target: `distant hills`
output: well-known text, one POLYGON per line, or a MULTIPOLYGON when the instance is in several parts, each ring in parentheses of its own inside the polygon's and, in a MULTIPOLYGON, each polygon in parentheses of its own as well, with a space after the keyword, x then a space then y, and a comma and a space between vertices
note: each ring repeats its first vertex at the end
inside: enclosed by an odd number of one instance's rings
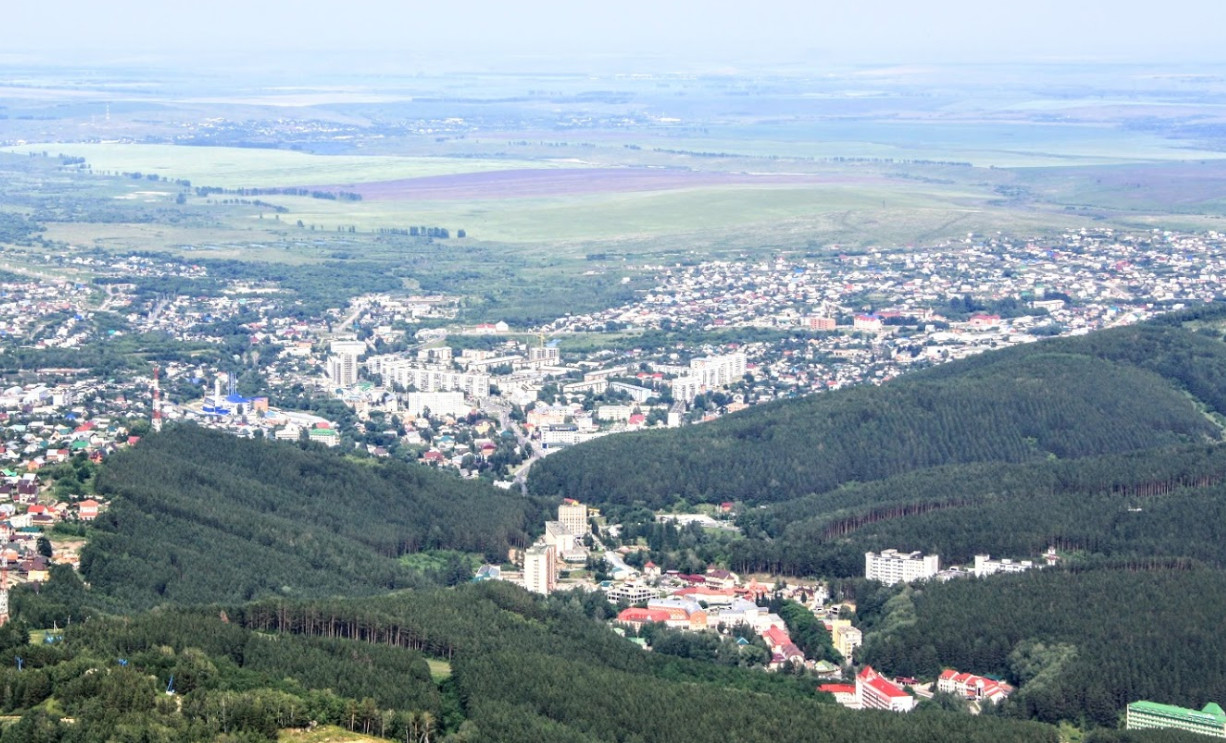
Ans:
POLYGON ((1226 412, 1226 346, 1219 338, 1167 323, 1108 330, 1089 336, 1052 340, 986 354, 899 378, 879 387, 862 387, 758 406, 702 426, 607 437, 553 455, 534 466, 528 481, 531 492, 581 498, 600 504, 641 504, 654 509, 676 503, 739 501, 751 504, 777 503, 833 489, 850 482, 871 482, 925 468, 981 462, 1028 462, 1122 453, 1178 444, 1219 441, 1222 430, 1218 417, 1226 412))

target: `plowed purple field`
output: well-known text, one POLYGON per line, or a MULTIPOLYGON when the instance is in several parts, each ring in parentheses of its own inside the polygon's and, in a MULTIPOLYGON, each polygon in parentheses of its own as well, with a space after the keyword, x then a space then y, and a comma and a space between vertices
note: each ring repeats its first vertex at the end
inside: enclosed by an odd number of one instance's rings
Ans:
MULTIPOLYGON (((798 174, 747 174, 640 168, 576 168, 572 169, 524 169, 437 176, 358 184, 336 184, 311 187, 360 193, 364 200, 457 200, 527 198, 623 192, 657 191, 718 186, 818 184, 825 183, 848 183, 851 179, 798 174)), ((872 179, 853 179, 860 183, 872 179)))

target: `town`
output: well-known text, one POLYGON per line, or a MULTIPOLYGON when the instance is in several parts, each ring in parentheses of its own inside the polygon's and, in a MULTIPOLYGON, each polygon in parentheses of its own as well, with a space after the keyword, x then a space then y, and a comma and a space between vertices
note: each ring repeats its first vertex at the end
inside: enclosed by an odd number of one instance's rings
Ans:
MULTIPOLYGON (((1226 273, 1226 241, 1221 234, 1084 230, 1047 240, 969 235, 964 241, 928 248, 627 267, 650 278, 653 286, 629 303, 530 327, 464 322, 461 297, 442 294, 371 292, 317 310, 290 296, 277 282, 214 277, 209 264, 159 256, 74 252, 44 256, 41 264, 11 267, 0 302, 0 355, 9 385, 0 393, 1 533, 0 622, 7 616, 7 588, 22 582, 45 582, 56 565, 77 566, 85 529, 108 505, 88 488, 95 465, 167 425, 190 424, 234 433, 411 461, 522 490, 528 469, 542 456, 601 436, 701 424, 764 402, 891 380, 910 371, 1046 337, 1082 334, 1221 299, 1219 278, 1226 273)), ((507 579, 541 595, 577 588, 600 592, 619 609, 610 626, 647 650, 693 653, 781 673, 807 673, 843 706, 906 712, 938 693, 953 695, 976 713, 1013 692, 1005 681, 953 668, 932 679, 889 678, 855 662, 863 631, 855 625, 855 603, 834 598, 825 582, 737 575, 716 564, 658 565, 643 558, 648 540, 579 503, 566 501, 535 544, 476 571, 476 580, 507 579)), ((971 565, 939 567, 939 556, 893 550, 866 554, 865 579, 888 585, 926 580, 985 579, 1056 564, 1059 553, 998 558, 979 554, 971 565)), ((656 513, 657 524, 735 535, 735 504, 726 503, 713 513, 656 513)), ((1176 714, 1138 705, 1129 719, 1176 714)))

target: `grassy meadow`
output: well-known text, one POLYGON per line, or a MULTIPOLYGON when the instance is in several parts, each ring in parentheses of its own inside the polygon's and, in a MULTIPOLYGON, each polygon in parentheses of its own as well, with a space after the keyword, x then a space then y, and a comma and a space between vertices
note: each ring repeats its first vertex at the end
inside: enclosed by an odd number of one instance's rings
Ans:
MULTIPOLYGON (((105 143, 58 143, 15 146, 2 150, 18 154, 41 153, 85 158, 95 172, 156 174, 172 180, 187 179, 195 186, 212 186, 226 188, 253 188, 328 185, 392 180, 472 172, 482 172, 524 167, 524 162, 501 159, 343 155, 324 156, 289 150, 257 148, 201 147, 153 144, 105 143)), ((536 160, 530 165, 537 168, 564 167, 573 164, 562 161, 536 160)))

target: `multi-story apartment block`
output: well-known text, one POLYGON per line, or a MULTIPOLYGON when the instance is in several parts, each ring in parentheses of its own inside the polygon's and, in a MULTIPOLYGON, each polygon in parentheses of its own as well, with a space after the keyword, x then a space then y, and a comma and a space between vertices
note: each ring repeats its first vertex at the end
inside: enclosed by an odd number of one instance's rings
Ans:
POLYGON ((861 630, 851 625, 850 620, 841 619, 831 622, 831 630, 832 640, 835 648, 849 663, 855 649, 862 645, 863 637, 861 630))
POLYGON ((465 402, 465 395, 461 392, 412 392, 407 394, 407 402, 405 410, 411 416, 422 416, 427 410, 431 415, 440 416, 450 416, 458 418, 466 415, 472 410, 472 406, 465 402))
POLYGON ((525 553, 523 579, 525 588, 531 592, 548 595, 556 588, 558 559, 556 550, 553 546, 542 543, 538 543, 527 549, 525 553))
POLYGON ((871 666, 866 666, 856 677, 856 690, 861 709, 879 709, 898 712, 910 712, 916 705, 916 699, 896 684, 877 673, 871 666))
POLYGON ((872 552, 866 552, 865 557, 866 568, 865 575, 868 580, 877 580, 887 585, 931 578, 939 572, 939 556, 933 555, 925 556, 919 551, 904 554, 895 549, 886 549, 879 554, 872 552))
POLYGON ((578 537, 588 534, 590 530, 588 519, 589 515, 587 506, 571 499, 566 499, 558 508, 558 520, 572 534, 578 537))
POLYGON ((350 387, 357 383, 358 379, 359 364, 358 359, 367 349, 365 342, 354 340, 338 340, 331 343, 330 348, 332 355, 328 357, 326 368, 329 379, 338 387, 350 387))
POLYGON ((418 392, 459 391, 473 397, 488 397, 490 387, 490 375, 479 372, 460 372, 444 366, 425 365, 408 359, 385 355, 373 357, 367 361, 367 368, 371 372, 382 376, 385 384, 397 384, 405 388, 414 387, 418 392))
POLYGON ((733 384, 743 379, 747 364, 747 356, 743 353, 738 352, 719 356, 693 358, 690 363, 690 375, 697 378, 703 386, 708 389, 733 384))

